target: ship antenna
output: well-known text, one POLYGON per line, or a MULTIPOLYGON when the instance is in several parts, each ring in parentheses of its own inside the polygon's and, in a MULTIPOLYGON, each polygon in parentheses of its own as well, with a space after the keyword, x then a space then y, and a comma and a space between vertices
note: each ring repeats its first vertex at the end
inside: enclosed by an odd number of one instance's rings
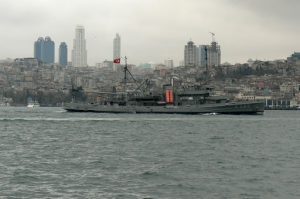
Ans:
POLYGON ((208 49, 206 45, 204 49, 205 51, 205 60, 206 74, 205 79, 206 77, 206 81, 208 81, 208 49))
POLYGON ((127 91, 126 93, 127 85, 127 73, 128 69, 127 62, 127 58, 126 55, 124 59, 125 59, 124 74, 124 88, 125 100, 127 103, 127 91))

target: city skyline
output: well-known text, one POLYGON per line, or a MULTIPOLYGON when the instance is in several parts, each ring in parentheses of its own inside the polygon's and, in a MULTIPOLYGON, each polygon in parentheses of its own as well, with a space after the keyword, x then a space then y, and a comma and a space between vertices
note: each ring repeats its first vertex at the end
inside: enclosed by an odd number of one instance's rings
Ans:
POLYGON ((250 58, 254 59, 269 60, 285 58, 295 51, 300 51, 300 42, 298 36, 300 29, 297 22, 300 14, 297 12, 300 2, 293 0, 284 1, 280 0, 275 2, 270 0, 262 1, 255 0, 251 1, 223 0, 203 0, 199 1, 193 0, 186 1, 180 0, 173 1, 169 0, 162 1, 118 0, 112 2, 107 0, 99 2, 89 0, 82 2, 78 0, 59 2, 61 6, 57 7, 57 0, 45 0, 37 2, 32 0, 20 1, 8 1, 0 0, 1 4, 5 9, 0 14, 0 20, 4 30, 0 34, 1 38, 0 45, 5 47, 0 49, 1 59, 32 56, 32 42, 41 35, 50 35, 53 41, 64 41, 68 44, 72 45, 74 27, 78 24, 82 24, 86 29, 86 38, 88 54, 88 65, 94 65, 106 59, 112 59, 111 53, 113 49, 111 41, 117 31, 122 37, 122 54, 127 56, 130 63, 138 64, 151 61, 158 63, 168 58, 173 59, 176 66, 183 58, 183 46, 191 39, 196 43, 211 43, 210 31, 216 33, 216 40, 222 47, 222 62, 245 62, 250 58), (18 39, 18 48, 13 48, 9 44, 18 39), (165 9, 171 6, 171 9, 165 9))

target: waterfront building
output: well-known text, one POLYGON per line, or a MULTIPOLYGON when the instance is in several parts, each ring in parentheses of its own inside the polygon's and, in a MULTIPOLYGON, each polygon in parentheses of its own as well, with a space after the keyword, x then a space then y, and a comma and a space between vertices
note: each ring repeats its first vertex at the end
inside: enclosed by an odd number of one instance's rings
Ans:
POLYGON ((48 35, 45 39, 43 37, 39 37, 37 41, 34 44, 34 58, 46 64, 53 64, 55 60, 55 44, 48 35))
POLYGON ((85 30, 83 26, 77 26, 75 32, 75 38, 73 43, 72 58, 72 63, 73 67, 86 67, 87 65, 87 54, 86 45, 85 34, 85 30))
MULTIPOLYGON (((115 38, 113 40, 113 60, 120 59, 121 57, 121 39, 119 34, 117 33, 115 38)), ((116 65, 115 63, 113 67, 114 71, 116 70, 116 65)))
POLYGON ((59 64, 63 66, 67 66, 68 64, 68 51, 67 44, 65 42, 61 42, 60 46, 59 47, 59 64))
POLYGON ((193 44, 195 43, 191 41, 190 41, 189 41, 186 46, 185 44, 184 55, 184 65, 187 66, 197 66, 198 64, 198 58, 199 50, 197 46, 193 44))

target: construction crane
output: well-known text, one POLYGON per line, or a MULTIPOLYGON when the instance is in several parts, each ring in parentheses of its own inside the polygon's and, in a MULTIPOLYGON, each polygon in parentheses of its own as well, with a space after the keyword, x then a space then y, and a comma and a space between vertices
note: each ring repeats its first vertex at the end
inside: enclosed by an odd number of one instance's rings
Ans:
POLYGON ((211 32, 209 32, 212 36, 212 42, 215 42, 215 33, 211 32))

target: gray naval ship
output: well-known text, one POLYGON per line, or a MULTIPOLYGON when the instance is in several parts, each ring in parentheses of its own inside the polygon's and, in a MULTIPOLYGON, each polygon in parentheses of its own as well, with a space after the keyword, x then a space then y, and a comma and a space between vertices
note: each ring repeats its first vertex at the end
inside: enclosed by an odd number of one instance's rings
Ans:
POLYGON ((264 102, 229 102, 225 99, 221 99, 220 97, 212 97, 208 96, 203 92, 196 92, 192 93, 187 93, 176 94, 180 99, 174 103, 167 103, 164 101, 160 101, 161 96, 153 96, 137 98, 131 99, 126 102, 114 102, 112 101, 105 104, 83 103, 76 102, 68 103, 64 105, 64 109, 68 111, 77 112, 89 112, 112 113, 152 113, 175 114, 203 114, 207 113, 220 114, 263 114, 264 110, 264 102), (184 99, 183 101, 179 100, 184 99))
MULTIPOLYGON (((112 94, 112 98, 98 103, 93 103, 73 102, 64 104, 64 109, 71 112, 88 112, 111 113, 149 113, 172 114, 246 114, 263 114, 264 110, 264 102, 260 101, 247 101, 239 102, 229 101, 225 96, 216 96, 212 95, 212 88, 208 87, 196 90, 187 90, 175 91, 173 84, 165 86, 163 94, 157 95, 147 94, 149 95, 136 95, 136 93, 131 93, 123 92, 120 98, 115 97, 116 93, 112 94)), ((124 91, 126 91, 127 77, 128 72, 134 80, 134 78, 127 68, 127 62, 124 68, 124 91)))

